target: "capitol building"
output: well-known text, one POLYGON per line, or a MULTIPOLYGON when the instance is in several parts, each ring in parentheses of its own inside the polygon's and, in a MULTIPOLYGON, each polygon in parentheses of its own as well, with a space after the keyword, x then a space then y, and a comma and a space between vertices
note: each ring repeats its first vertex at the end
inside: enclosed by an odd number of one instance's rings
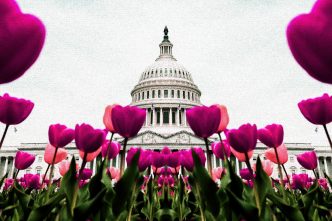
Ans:
MULTIPOLYGON (((140 74, 138 83, 133 88, 131 92, 132 101, 131 105, 140 107, 146 110, 146 120, 144 125, 137 136, 128 141, 128 148, 132 146, 137 146, 149 149, 159 150, 166 146, 173 150, 176 150, 198 146, 205 148, 204 140, 194 135, 186 120, 186 109, 196 106, 202 105, 200 100, 201 92, 194 82, 192 74, 183 66, 179 63, 173 54, 173 45, 169 39, 167 26, 165 27, 163 39, 159 46, 159 55, 154 62, 150 65, 140 74)), ((0 178, 7 173, 12 177, 14 170, 14 158, 17 151, 20 150, 27 151, 36 155, 36 159, 32 166, 25 171, 21 171, 19 176, 25 173, 37 173, 41 174, 45 173, 47 165, 43 160, 46 143, 23 143, 19 146, 4 146, 0 151, 0 178)), ((284 143, 288 149, 289 159, 285 166, 289 174, 296 173, 307 173, 313 177, 312 172, 306 170, 299 165, 296 159, 296 155, 308 150, 315 150, 318 157, 318 165, 319 175, 323 177, 323 171, 332 176, 332 153, 329 146, 314 146, 309 143, 284 143)), ((258 143, 251 161, 254 163, 259 155, 263 158, 266 147, 262 143, 258 143)), ((65 148, 68 150, 68 159, 74 156, 77 161, 81 161, 74 143, 72 143, 65 148)), ((221 160, 217 159, 213 154, 212 159, 213 167, 222 166, 221 160)), ((119 167, 119 157, 111 161, 112 166, 119 167)), ((236 170, 239 171, 245 164, 243 163, 236 161, 236 170)), ((95 161, 87 164, 88 167, 95 170, 95 161)), ((278 178, 278 170, 276 165, 272 176, 278 178)), ((55 169, 55 177, 59 177, 58 169, 55 169)), ((208 141, 212 142, 219 139, 213 137, 208 141)), ((115 140, 122 141, 122 138, 115 136, 115 140)), ((218 103, 218 99, 214 102, 218 103)))

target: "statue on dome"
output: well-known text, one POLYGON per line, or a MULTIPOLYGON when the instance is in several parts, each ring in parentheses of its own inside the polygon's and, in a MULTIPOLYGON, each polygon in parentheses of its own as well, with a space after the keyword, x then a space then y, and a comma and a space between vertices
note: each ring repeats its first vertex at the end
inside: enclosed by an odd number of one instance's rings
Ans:
POLYGON ((167 26, 165 26, 164 31, 164 35, 167 36, 168 34, 168 30, 167 26))

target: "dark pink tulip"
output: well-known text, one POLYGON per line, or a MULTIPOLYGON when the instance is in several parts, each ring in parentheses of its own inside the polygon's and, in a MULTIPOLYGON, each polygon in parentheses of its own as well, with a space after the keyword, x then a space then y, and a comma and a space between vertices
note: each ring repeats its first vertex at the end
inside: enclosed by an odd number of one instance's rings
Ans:
POLYGON ((178 167, 180 164, 180 152, 178 151, 176 152, 174 152, 168 155, 167 161, 167 165, 174 168, 178 167))
POLYGON ((168 149, 170 148, 166 146, 161 150, 161 154, 166 155, 168 155, 172 153, 170 149, 168 149))
POLYGON ((309 180, 308 175, 309 174, 293 174, 292 177, 292 188, 295 189, 303 189, 307 187, 307 184, 309 180))
POLYGON ((155 153, 149 150, 145 150, 140 148, 133 147, 128 150, 126 160, 128 166, 130 166, 132 162, 134 155, 139 151, 140 151, 140 155, 138 165, 139 171, 144 171, 149 165, 150 167, 152 163, 153 153, 155 153))
POLYGON ((101 147, 104 142, 106 137, 106 133, 102 130, 98 129, 94 129, 92 126, 82 123, 84 124, 79 125, 77 124, 75 128, 75 142, 78 149, 84 152, 89 153, 95 152, 99 147, 101 147))
POLYGON ((189 171, 193 171, 194 167, 194 163, 192 155, 192 151, 196 151, 195 152, 198 156, 202 165, 204 166, 206 161, 205 153, 204 153, 203 149, 199 147, 196 147, 188 150, 184 150, 180 151, 181 155, 180 161, 182 166, 183 166, 189 171))
POLYGON ((186 110, 186 113, 187 121, 189 125, 195 134, 195 135, 203 138, 207 138, 209 137, 218 131, 221 116, 219 108, 215 105, 213 105, 209 107, 205 106, 197 106, 186 110))
POLYGON ((114 159, 119 153, 121 149, 121 144, 119 142, 113 141, 112 141, 110 145, 109 141, 105 141, 103 145, 102 146, 102 150, 101 150, 103 158, 104 157, 106 157, 107 153, 107 149, 108 151, 108 158, 110 159, 114 159), (108 149, 109 147, 109 151, 108 149))
MULTIPOLYGON (((0 96, 0 122, 1 122, 7 125, 14 125, 19 124, 25 120, 30 114, 35 104, 28 100, 11 97, 7 94, 7 93, 2 96, 0 96)), ((1 25, 1 20, 0 23, 1 25)), ((0 60, 1 63, 1 58, 0 60)), ((0 56, 1 57, 1 53, 0 56)))
POLYGON ((81 178, 82 180, 86 180, 91 178, 92 174, 93 173, 91 169, 85 168, 82 170, 81 178))
POLYGON ((310 76, 322 82, 332 84, 332 63, 330 58, 332 57, 332 29, 331 31, 332 23, 332 2, 329 0, 318 0, 309 14, 301 14, 294 18, 289 24, 287 28, 287 38, 290 49, 295 59, 310 76))
POLYGON ((15 180, 10 178, 6 178, 4 183, 4 187, 3 190, 7 190, 12 186, 14 185, 15 180))
POLYGON ((54 147, 58 148, 64 147, 72 141, 73 141, 75 134, 74 130, 66 127, 67 126, 59 124, 49 125, 48 137, 49 135, 49 141, 54 147))
POLYGON ((145 121, 146 115, 146 111, 143 109, 133 106, 127 106, 123 107, 119 105, 116 105, 116 106, 112 108, 112 122, 115 132, 121 135, 122 137, 129 138, 136 136, 139 131, 142 127, 145 121))
POLYGON ((44 43, 46 30, 44 26, 38 18, 29 14, 23 14, 14 0, 0 0, 0 27, 1 25, 0 34, 0 84, 11 82, 23 75, 36 60, 40 53, 44 43))
POLYGON ((227 141, 228 140, 223 140, 222 143, 220 141, 214 142, 211 145, 212 152, 213 152, 215 156, 221 159, 224 159, 224 156, 229 157, 230 157, 231 152, 230 147, 227 141))
POLYGON ((24 174, 23 181, 25 183, 25 187, 28 188, 35 189, 39 189, 41 187, 40 180, 40 175, 38 174, 24 174))
POLYGON ((240 170, 240 175, 242 179, 249 180, 253 178, 253 176, 249 170, 248 168, 245 168, 240 170))
POLYGON ((35 156, 26 152, 22 151, 18 151, 16 154, 15 159, 15 168, 19 170, 24 170, 31 166, 35 160, 35 156))
POLYGON ((128 166, 130 166, 132 162, 133 158, 137 152, 141 150, 141 148, 135 147, 131 147, 128 151, 127 153, 126 160, 128 166))
POLYGON ((166 162, 167 163, 163 154, 158 152, 152 152, 152 165, 156 167, 157 168, 164 166, 165 166, 166 162))
POLYGON ((258 130, 258 139, 264 144, 268 147, 271 147, 276 148, 281 145, 283 141, 284 133, 282 125, 276 124, 270 124, 272 125, 268 125, 264 128, 258 130))
POLYGON ((298 103, 298 106, 301 112, 306 119, 310 122, 317 125, 325 125, 331 122, 332 122, 332 97, 325 93, 320 97, 304 100, 298 103))
POLYGON ((326 178, 320 178, 319 180, 318 178, 318 183, 323 189, 327 190, 328 189, 328 185, 327 180, 326 178))
POLYGON ((257 128, 255 124, 251 125, 252 124, 245 124, 241 126, 240 125, 239 129, 233 129, 228 131, 226 136, 229 143, 231 147, 235 149, 237 152, 244 153, 248 152, 255 149, 257 142, 257 128))
POLYGON ((308 151, 301 154, 297 155, 297 160, 300 164, 300 165, 306 169, 311 170, 313 170, 317 168, 317 157, 315 151, 308 151))

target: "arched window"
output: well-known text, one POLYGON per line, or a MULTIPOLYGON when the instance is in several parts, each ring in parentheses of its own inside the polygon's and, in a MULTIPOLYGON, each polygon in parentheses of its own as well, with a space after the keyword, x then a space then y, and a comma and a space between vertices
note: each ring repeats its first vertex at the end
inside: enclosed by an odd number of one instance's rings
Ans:
POLYGON ((152 98, 155 98, 155 90, 153 90, 152 93, 152 98))
POLYGON ((190 100, 190 92, 188 90, 188 100, 190 100))
POLYGON ((140 93, 138 93, 138 100, 140 100, 140 93))
POLYGON ((171 90, 171 98, 174 98, 174 90, 171 90))
POLYGON ((144 100, 144 90, 142 93, 142 100, 144 100))
POLYGON ((180 90, 177 90, 177 98, 180 98, 180 90))
POLYGON ((149 99, 150 91, 147 91, 147 99, 149 99))
POLYGON ((183 91, 183 99, 185 99, 185 91, 183 91))

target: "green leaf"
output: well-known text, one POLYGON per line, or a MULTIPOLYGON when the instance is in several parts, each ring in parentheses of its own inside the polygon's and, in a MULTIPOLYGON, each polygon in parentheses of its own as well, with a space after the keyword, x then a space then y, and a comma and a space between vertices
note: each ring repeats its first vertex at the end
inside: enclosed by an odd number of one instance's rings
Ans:
POLYGON ((101 182, 103 175, 104 170, 105 172, 105 160, 103 160, 99 168, 98 169, 97 173, 92 177, 89 183, 89 185, 90 199, 94 198, 100 191, 100 190, 104 188, 106 186, 101 182))
POLYGON ((116 184, 114 189, 116 194, 114 199, 113 202, 116 202, 112 204, 113 210, 113 212, 115 216, 119 216, 122 211, 127 209, 126 208, 127 204, 131 201, 132 194, 134 194, 133 191, 134 186, 136 185, 136 181, 139 175, 138 168, 138 163, 140 152, 138 151, 134 156, 131 164, 125 171, 123 175, 119 181, 116 184))
POLYGON ((194 165, 193 176, 198 185, 200 197, 204 204, 206 205, 206 209, 212 213, 215 217, 217 217, 220 211, 220 202, 217 195, 218 188, 216 184, 211 178, 204 167, 202 165, 199 158, 195 152, 196 151, 192 151, 192 154, 195 166, 194 165))
MULTIPOLYGON (((226 189, 226 191, 230 200, 230 204, 232 205, 232 208, 237 215, 242 215, 244 219, 245 218, 249 220, 258 220, 258 210, 254 204, 252 203, 254 202, 247 202, 237 197, 238 196, 231 191, 232 190, 226 189), (236 208, 236 210, 233 209, 236 208)), ((241 216, 238 217, 241 218, 241 216)))
POLYGON ((77 173, 76 168, 76 162, 74 157, 73 157, 71 162, 69 171, 68 171, 62 179, 61 186, 61 190, 63 190, 65 192, 68 202, 69 209, 73 203, 74 202, 72 202, 75 190, 76 187, 77 189, 78 182, 76 176, 77 173))
POLYGON ((254 189, 256 201, 259 203, 258 210, 259 208, 259 213, 260 215, 263 209, 264 211, 265 206, 266 198, 267 193, 272 190, 272 185, 269 177, 263 169, 262 166, 261 161, 259 156, 257 157, 256 170, 256 176, 254 182, 254 189))
POLYGON ((46 204, 36 208, 32 210, 28 218, 28 221, 35 221, 44 220, 50 213, 54 208, 58 206, 60 201, 64 199, 66 195, 62 192, 58 192, 53 198, 49 199, 49 200, 46 204))
POLYGON ((172 220, 172 221, 176 219, 177 218, 177 214, 174 210, 165 208, 166 209, 159 209, 155 214, 155 219, 156 217, 158 221, 168 221, 172 220))
POLYGON ((8 176, 8 172, 1 178, 0 183, 0 190, 2 186, 4 182, 4 181, 8 176))
POLYGON ((88 218, 92 213, 92 212, 97 211, 100 206, 101 202, 105 192, 106 192, 106 188, 103 188, 95 197, 89 200, 84 202, 77 206, 74 210, 74 219, 77 220, 84 220, 88 218))

